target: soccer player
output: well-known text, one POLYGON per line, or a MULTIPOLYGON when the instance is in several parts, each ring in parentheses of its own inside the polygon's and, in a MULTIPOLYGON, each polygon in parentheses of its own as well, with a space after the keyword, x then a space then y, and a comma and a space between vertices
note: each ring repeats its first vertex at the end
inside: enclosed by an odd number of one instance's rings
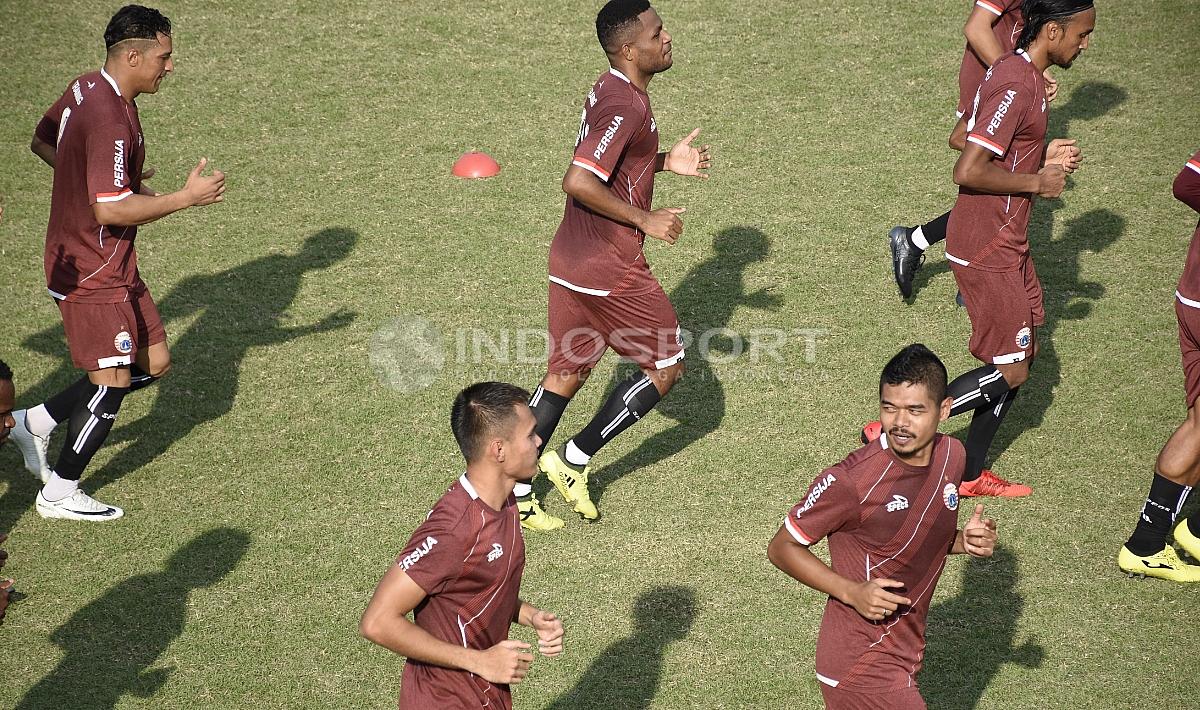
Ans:
MULTIPOLYGON (((1186 389, 1187 417, 1166 442, 1158 456, 1149 493, 1133 533, 1118 554, 1118 567, 1130 574, 1144 575, 1180 582, 1200 582, 1200 566, 1184 564, 1166 542, 1166 537, 1193 488, 1200 482, 1200 411, 1196 405, 1200 395, 1200 222, 1192 237, 1183 273, 1178 283, 1175 304, 1186 389)), ((1200 213, 1200 152, 1196 152, 1173 182, 1173 192, 1176 198, 1200 213)), ((1200 559, 1200 516, 1191 516, 1179 522, 1174 531, 1175 542, 1195 559, 1200 559)))
POLYGON ((997 536, 995 521, 982 518, 983 506, 978 504, 964 528, 957 530, 958 486, 966 458, 961 442, 937 432, 938 424, 949 416, 951 401, 946 392, 946 368, 924 345, 913 344, 901 351, 884 367, 880 380, 880 417, 884 433, 816 477, 804 499, 793 507, 767 548, 771 563, 802 583, 829 596, 819 632, 816 653, 816 673, 827 708, 907 710, 926 707, 914 681, 923 661, 925 624, 931 598, 948 554, 966 553, 976 557, 991 557, 997 536), (827 536, 831 565, 827 565, 808 548, 827 536))
POLYGON ((222 201, 225 189, 223 172, 201 175, 208 161, 202 158, 180 191, 160 195, 143 182, 153 171, 143 172, 145 151, 135 98, 155 92, 173 68, 171 22, 156 10, 131 4, 120 9, 110 20, 104 35, 107 56, 102 70, 79 76, 40 120, 30 149, 54 169, 52 198, 45 253, 47 288, 59 307, 73 363, 87 374, 40 405, 16 412, 13 438, 22 452, 26 467, 44 482, 36 498, 36 508, 43 517, 93 521, 109 521, 122 517, 123 509, 97 501, 77 487, 82 473, 111 430, 125 394, 148 385, 166 373, 170 365, 166 337, 155 304, 139 274, 134 243, 138 227, 190 206, 210 205, 222 201), (51 431, 64 420, 69 422, 62 452, 51 471, 46 457, 51 431))
POLYGON ((504 383, 488 382, 473 384, 458 394, 451 411, 451 428, 467 463, 466 471, 439 500, 379 584, 360 621, 362 636, 407 658, 401 678, 400 708, 512 708, 510 685, 522 681, 533 659, 529 644, 507 638, 511 622, 535 628, 541 655, 557 656, 563 649, 563 623, 555 616, 518 598, 525 559, 524 544, 513 487, 517 481, 535 476, 540 441, 525 389, 504 383), (405 616, 415 610, 415 624, 405 616))
POLYGON ((1074 145, 1059 141, 1043 146, 1047 122, 1044 71, 1051 65, 1068 68, 1086 47, 1097 16, 1090 0, 1027 0, 1023 6, 1025 24, 1015 52, 1004 55, 989 69, 979 87, 953 175, 960 191, 949 220, 946 254, 972 324, 969 352, 985 364, 956 378, 947 388, 953 400, 951 416, 973 411, 966 445, 967 461, 960 492, 964 497, 979 496, 1021 497, 1031 494, 1031 487, 1004 479, 984 468, 988 450, 1021 385, 1028 380, 1030 364, 1037 351, 1036 328, 1044 322, 1043 293, 1029 252, 1028 225, 1034 194, 1051 199, 1061 196, 1067 173, 1075 170, 1074 145))
MULTIPOLYGON (((959 74, 959 97, 956 112, 958 120, 952 132, 951 146, 954 147, 965 133, 965 123, 971 113, 976 92, 988 68, 1000 57, 1013 50, 1023 26, 1021 11, 1022 0, 976 0, 963 29, 967 42, 962 59, 959 74)), ((911 228, 896 226, 889 233, 894 276, 902 296, 908 299, 912 294, 912 281, 922 262, 924 252, 932 244, 944 240, 950 213, 948 211, 928 222, 911 228)), ((1053 101, 1057 93, 1057 83, 1047 69, 1044 74, 1047 101, 1053 101)))
MULTIPOLYGON (((684 350, 677 316, 665 292, 649 268, 642 246, 647 235, 673 245, 683 232, 682 208, 652 208, 654 174, 663 170, 704 179, 710 163, 709 146, 692 147, 698 128, 666 152, 659 153, 659 134, 646 89, 653 76, 672 67, 672 40, 657 12, 644 0, 609 0, 596 17, 597 36, 610 64, 587 93, 572 162, 561 183, 567 199, 564 215, 550 247, 548 317, 550 341, 548 371, 530 401, 543 442, 548 443, 566 407, 608 347, 639 365, 640 371, 617 385, 591 421, 576 435, 540 458, 539 466, 576 511, 590 521, 600 516, 588 492, 589 461, 603 446, 651 411, 683 373, 684 350)), ((526 481, 516 487, 524 526, 545 531, 563 526, 563 521, 544 512, 526 481)))

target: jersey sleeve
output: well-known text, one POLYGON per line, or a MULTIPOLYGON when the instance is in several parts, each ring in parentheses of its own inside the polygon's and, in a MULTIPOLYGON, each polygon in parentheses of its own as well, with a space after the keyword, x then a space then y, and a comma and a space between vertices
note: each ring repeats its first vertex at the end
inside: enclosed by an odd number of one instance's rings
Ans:
POLYGON ((466 556, 466 548, 462 521, 435 509, 424 523, 415 531, 404 549, 397 558, 396 564, 429 595, 440 593, 461 574, 466 556))
POLYGON ((69 110, 64 114, 65 107, 63 98, 59 98, 44 114, 37 125, 35 131, 35 137, 41 141, 52 146, 57 146, 60 123, 65 117, 69 117, 69 110))
POLYGON ((985 81, 980 88, 979 104, 974 116, 974 121, 969 126, 966 140, 982 147, 999 157, 1005 155, 1035 99, 1030 88, 1019 82, 1006 83, 990 86, 991 82, 985 81))
POLYGON ((999 17, 1007 10, 1006 6, 1012 4, 1012 0, 976 0, 975 6, 983 9, 999 17))
POLYGON ((643 121, 640 110, 614 96, 601 96, 596 104, 587 106, 582 120, 581 137, 575 149, 572 164, 588 170, 605 182, 609 182, 627 146, 643 121))
POLYGON ((130 173, 134 147, 130 127, 113 123, 89 129, 86 141, 87 181, 90 204, 121 201, 133 193, 133 177, 130 173))
POLYGON ((1196 211, 1200 213, 1200 151, 1198 151, 1185 165, 1173 183, 1173 193, 1176 198, 1196 211))
POLYGON ((852 528, 858 523, 859 502, 853 485, 842 469, 835 467, 821 473, 810 486, 805 498, 791 509, 784 521, 784 527, 796 541, 805 546, 814 544, 831 533, 852 528))

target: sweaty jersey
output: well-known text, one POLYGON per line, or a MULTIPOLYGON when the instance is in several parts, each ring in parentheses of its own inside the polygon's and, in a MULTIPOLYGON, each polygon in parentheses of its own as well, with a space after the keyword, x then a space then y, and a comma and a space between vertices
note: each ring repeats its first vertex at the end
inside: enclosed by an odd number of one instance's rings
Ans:
MULTIPOLYGON (((436 503, 426 520, 416 530, 396 562, 428 595, 414 611, 415 624, 438 639, 482 651, 508 638, 509 627, 518 610, 520 585, 525 561, 525 550, 515 498, 511 494, 500 511, 493 510, 479 498, 465 473, 436 503)), ((435 666, 407 658, 403 671, 399 704, 400 708, 485 708, 499 710, 511 708, 511 695, 508 685, 495 685, 472 673, 435 666)))
MULTIPOLYGON (((1183 303, 1194 308, 1200 308, 1200 223, 1199 221, 1193 234, 1186 260, 1185 267, 1177 288, 1177 298, 1183 303)), ((1173 186, 1173 193, 1175 197, 1200 213, 1200 150, 1187 163, 1175 180, 1173 186)))
MULTIPOLYGON (((994 164, 1012 173, 1036 174, 1041 167, 1047 123, 1047 105, 1042 75, 1025 52, 1018 50, 1000 58, 987 72, 978 90, 967 126, 967 141, 982 147, 995 155, 994 164)), ((947 228, 946 258, 956 263, 985 271, 1002 272, 1018 270, 1029 251, 1027 230, 1033 199, 1031 192, 1006 195, 988 194, 960 187, 958 198, 951 212, 947 228)))
POLYGON ((965 451, 959 440, 940 434, 935 435, 930 465, 918 468, 903 463, 889 448, 886 434, 820 474, 809 489, 806 498, 792 508, 785 520, 785 528, 802 545, 809 546, 827 536, 832 570, 857 583, 879 578, 899 580, 906 586, 893 591, 912 600, 912 606, 902 606, 881 622, 868 621, 853 608, 831 597, 827 602, 817 642, 816 671, 821 683, 870 693, 912 687, 921 666, 925 644, 924 634, 929 602, 957 533, 958 488, 965 464, 965 451))
MULTIPOLYGON (((1022 0, 976 0, 974 5, 996 16, 992 29, 994 36, 999 43, 1003 54, 1013 51, 1024 24, 1021 12, 1022 0)), ((988 67, 971 48, 969 44, 965 47, 959 74, 960 93, 957 113, 960 117, 971 110, 976 91, 986 72, 988 67)))
POLYGON ((110 303, 128 301, 130 292, 142 287, 134 248, 137 226, 113 227, 100 225, 95 219, 92 204, 122 200, 139 191, 144 159, 143 138, 136 103, 123 99, 115 80, 103 70, 79 76, 42 118, 36 129, 38 139, 56 147, 52 197, 44 260, 48 290, 55 299, 86 303, 110 303))
MULTIPOLYGON (((621 72, 611 68, 600 76, 586 97, 572 164, 590 171, 606 184, 615 197, 643 210, 651 210, 659 137, 648 94, 632 84, 621 72)), ((646 235, 636 228, 616 221, 592 211, 568 196, 563 218, 552 242, 549 263, 549 280, 573 290, 595 296, 643 294, 654 289, 657 283, 649 268, 642 248, 646 235)))

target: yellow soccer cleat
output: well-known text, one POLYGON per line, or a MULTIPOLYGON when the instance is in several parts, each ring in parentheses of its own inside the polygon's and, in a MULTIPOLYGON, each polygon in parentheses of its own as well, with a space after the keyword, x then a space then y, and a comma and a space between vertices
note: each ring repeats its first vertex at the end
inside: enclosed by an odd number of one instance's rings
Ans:
POLYGON ((1187 524, 1187 520, 1183 519, 1177 524, 1174 530, 1174 540, 1183 550, 1195 560, 1200 560, 1200 538, 1192 534, 1187 524))
POLYGON ((1175 582, 1200 582, 1200 566, 1186 564, 1179 559, 1174 549, 1170 546, 1165 546, 1163 550, 1149 556, 1136 556, 1123 545, 1118 556, 1118 566, 1130 576, 1144 577, 1148 576, 1175 582))
POLYGON ((568 463, 564 457, 565 444, 558 449, 543 454, 538 463, 540 469, 567 501, 574 504, 574 510, 587 520, 597 520, 599 516, 598 510, 590 498, 587 487, 590 466, 578 467, 568 463))
POLYGON ((517 501, 521 524, 526 529, 537 531, 549 531, 561 528, 564 524, 563 520, 544 511, 535 495, 531 494, 527 497, 517 501))

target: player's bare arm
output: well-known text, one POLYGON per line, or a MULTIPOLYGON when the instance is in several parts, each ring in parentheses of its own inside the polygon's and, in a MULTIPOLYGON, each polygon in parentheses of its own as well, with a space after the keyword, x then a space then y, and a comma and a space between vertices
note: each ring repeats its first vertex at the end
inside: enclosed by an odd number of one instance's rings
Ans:
POLYGON ((52 168, 55 168, 56 147, 42 140, 35 134, 32 139, 30 147, 31 151, 52 168))
POLYGON ((407 658, 448 668, 466 670, 482 677, 491 683, 504 684, 517 684, 524 678, 533 659, 529 644, 510 639, 502 642, 484 651, 469 649, 437 639, 408 619, 407 615, 426 597, 425 591, 398 566, 394 564, 381 580, 360 621, 360 634, 369 640, 407 658))
POLYGON ((959 118, 953 129, 948 141, 951 148, 957 151, 962 151, 966 145, 967 126, 967 119, 965 116, 959 118))
POLYGON ((706 171, 711 167, 710 145, 703 145, 698 148, 691 145, 693 140, 699 135, 700 129, 696 128, 687 136, 674 145, 670 151, 659 153, 656 162, 656 172, 667 171, 684 176, 691 176, 708 179, 709 175, 706 171))
POLYGON ((522 600, 519 606, 514 622, 534 629, 538 635, 538 649, 542 656, 552 657, 561 654, 563 649, 564 629, 561 621, 556 614, 542 610, 522 600))
POLYGON ((872 621, 879 621, 891 615, 901 605, 911 605, 911 599, 887 590, 903 588, 903 583, 896 580, 884 579, 874 579, 861 583, 855 582, 838 574, 805 546, 797 542, 785 528, 781 527, 768 546, 768 558, 779 569, 803 584, 828 595, 852 607, 863 617, 872 621))
POLYGON ((984 508, 983 504, 976 504, 973 514, 967 523, 956 535, 955 540, 951 549, 951 554, 968 554, 974 557, 986 558, 992 556, 997 538, 997 525, 994 519, 982 517, 984 508))
POLYGON ((637 228, 648 236, 674 244, 683 232, 683 224, 678 215, 685 213, 685 208, 662 208, 651 211, 642 210, 616 197, 600 179, 589 171, 572 164, 564 177, 562 185, 564 192, 588 208, 611 219, 637 228))
POLYGON ((1076 171, 1083 160, 1082 150, 1074 139, 1053 139, 1048 144, 1043 157, 1043 165, 1059 165, 1067 174, 1076 171))
POLYGON ((1044 198, 1056 198, 1060 196, 1065 186, 1066 173, 1060 165, 1047 165, 1036 174, 1030 175, 1010 172, 996 165, 993 160, 995 153, 973 143, 967 143, 954 167, 953 178, 957 185, 981 192, 1001 195, 1027 193, 1034 193, 1044 198))
POLYGON ((225 174, 215 168, 209 176, 201 174, 208 164, 207 158, 202 158, 188 176, 185 186, 177 192, 160 195, 134 194, 115 202, 98 202, 93 205, 93 211, 98 223, 110 226, 134 226, 149 223, 180 210, 195 206, 205 206, 223 201, 225 189, 225 174))
POLYGON ((1004 52, 1003 48, 993 32, 993 26, 1000 20, 1000 16, 976 4, 973 8, 963 28, 963 33, 968 44, 972 51, 984 65, 989 67, 997 61, 1004 52))

